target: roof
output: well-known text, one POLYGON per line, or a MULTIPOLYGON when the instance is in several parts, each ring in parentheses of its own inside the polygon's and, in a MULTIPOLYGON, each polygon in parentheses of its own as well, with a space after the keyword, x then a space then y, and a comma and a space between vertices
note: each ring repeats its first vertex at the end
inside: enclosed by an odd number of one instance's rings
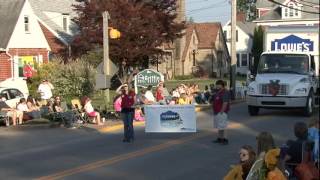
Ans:
POLYGON ((0 48, 6 49, 12 34, 14 30, 20 14, 25 2, 25 0, 0 0, 0 26, 0 48))
POLYGON ((198 43, 198 48, 201 49, 213 48, 216 41, 217 36, 219 31, 221 28, 221 24, 219 23, 194 23, 194 27, 198 37, 199 45, 198 43))
POLYGON ((237 26, 241 29, 247 34, 248 34, 248 35, 253 37, 255 26, 256 28, 256 24, 251 22, 237 22, 237 26))
POLYGON ((30 3, 34 11, 34 12, 45 25, 49 27, 49 29, 55 32, 61 38, 66 42, 68 43, 72 41, 73 35, 77 32, 76 28, 71 28, 71 33, 69 34, 64 32, 64 31, 61 26, 60 26, 53 21, 52 20, 52 16, 51 18, 47 16, 44 12, 52 12, 64 14, 69 14, 71 18, 75 17, 76 13, 73 9, 72 5, 76 3, 76 0, 29 0, 30 3))
POLYGON ((215 44, 218 33, 221 28, 221 24, 219 23, 189 23, 191 24, 187 24, 186 33, 186 42, 182 56, 183 61, 184 60, 188 52, 189 46, 191 42, 193 32, 195 31, 196 34, 198 39, 198 49, 211 49, 215 47, 215 44))
MULTIPOLYGON (((271 10, 261 17, 256 20, 256 21, 260 21, 277 20, 281 20, 282 18, 282 6, 278 5, 275 5, 271 10)), ((298 19, 304 20, 302 19, 319 19, 319 14, 315 14, 309 13, 301 12, 302 16, 298 19)), ((311 7, 308 3, 302 2, 302 10, 307 11, 315 12, 319 12, 319 8, 313 7, 315 6, 311 7)), ((319 4, 319 1, 317 0, 308 0, 309 3, 314 4, 319 4)), ((277 0, 277 2, 282 3, 286 2, 282 0, 277 0)), ((298 20, 296 19, 286 19, 287 21, 294 20, 298 20)))
MULTIPOLYGON (((274 7, 275 5, 275 4, 267 0, 257 0, 256 3, 256 8, 269 8, 269 9, 274 7)), ((277 0, 277 2, 283 3, 285 0, 277 0)))

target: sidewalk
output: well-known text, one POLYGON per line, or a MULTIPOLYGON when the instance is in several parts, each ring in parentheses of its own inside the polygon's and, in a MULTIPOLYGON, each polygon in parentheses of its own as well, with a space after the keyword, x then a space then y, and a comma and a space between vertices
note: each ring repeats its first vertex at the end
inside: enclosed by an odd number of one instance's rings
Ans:
MULTIPOLYGON (((54 124, 50 123, 50 121, 46 119, 38 119, 36 120, 31 120, 22 125, 16 126, 11 126, 7 127, 3 126, 0 127, 0 131, 3 130, 15 130, 34 129, 55 128, 59 127, 58 124, 54 124)), ((106 120, 105 124, 100 126, 93 124, 88 124, 80 125, 79 128, 88 128, 93 130, 97 130, 98 132, 103 133, 112 132, 120 130, 124 127, 123 126, 121 119, 116 119, 118 120, 106 120)), ((195 111, 198 112, 204 111, 211 110, 212 106, 211 104, 204 104, 202 105, 196 105, 196 107, 195 111)), ((239 100, 235 100, 230 104, 237 104, 245 102, 244 98, 239 100)), ((134 122, 134 126, 144 126, 145 122, 134 122)))

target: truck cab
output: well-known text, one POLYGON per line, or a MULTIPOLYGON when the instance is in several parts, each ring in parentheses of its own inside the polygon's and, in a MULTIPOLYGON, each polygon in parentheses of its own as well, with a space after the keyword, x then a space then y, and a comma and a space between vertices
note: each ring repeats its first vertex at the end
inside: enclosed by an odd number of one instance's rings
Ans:
POLYGON ((262 53, 254 81, 251 82, 248 87, 248 110, 251 115, 257 115, 260 108, 303 108, 305 116, 309 116, 313 113, 314 105, 314 99, 318 86, 318 82, 316 76, 316 70, 314 60, 309 54, 303 53, 276 53, 262 53))

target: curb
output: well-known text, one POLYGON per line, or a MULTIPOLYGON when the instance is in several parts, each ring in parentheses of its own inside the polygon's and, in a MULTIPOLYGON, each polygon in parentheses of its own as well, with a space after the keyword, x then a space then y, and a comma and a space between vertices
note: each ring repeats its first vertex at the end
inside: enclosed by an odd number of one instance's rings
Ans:
MULTIPOLYGON (((107 124, 99 127, 94 125, 84 126, 84 128, 87 128, 94 129, 101 133, 105 133, 117 131, 124 128, 123 127, 122 121, 117 121, 119 122, 114 122, 110 125, 107 124)), ((17 126, 13 127, 13 126, 1 128, 0 129, 7 130, 12 129, 16 130, 31 129, 53 128, 58 127, 56 126, 55 126, 50 123, 43 123, 45 124, 39 123, 40 124, 35 123, 37 124, 26 124, 21 126, 17 126)), ((198 105, 195 107, 195 111, 198 112, 204 111, 211 110, 212 105, 198 105)), ((138 122, 134 121, 134 126, 138 127, 139 126, 144 126, 145 124, 145 122, 138 122)), ((245 102, 245 100, 235 100, 237 101, 232 101, 231 104, 237 104, 245 102)))

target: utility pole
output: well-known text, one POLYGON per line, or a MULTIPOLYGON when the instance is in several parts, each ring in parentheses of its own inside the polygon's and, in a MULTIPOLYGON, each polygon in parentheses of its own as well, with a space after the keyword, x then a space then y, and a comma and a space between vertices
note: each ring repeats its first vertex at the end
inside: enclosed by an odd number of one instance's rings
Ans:
POLYGON ((237 62, 236 53, 236 15, 237 10, 236 8, 237 4, 237 0, 231 0, 231 66, 230 73, 231 71, 230 80, 230 88, 232 91, 232 99, 235 99, 235 93, 236 75, 236 66, 237 62))
MULTIPOLYGON (((109 50, 109 38, 108 31, 109 33, 108 21, 110 17, 108 12, 106 11, 105 11, 102 13, 103 17, 103 50, 104 54, 103 59, 103 73, 105 76, 109 76, 110 74, 110 69, 109 50)), ((105 91, 104 89, 104 97, 106 110, 107 110, 109 102, 110 102, 110 92, 108 87, 105 91)))

